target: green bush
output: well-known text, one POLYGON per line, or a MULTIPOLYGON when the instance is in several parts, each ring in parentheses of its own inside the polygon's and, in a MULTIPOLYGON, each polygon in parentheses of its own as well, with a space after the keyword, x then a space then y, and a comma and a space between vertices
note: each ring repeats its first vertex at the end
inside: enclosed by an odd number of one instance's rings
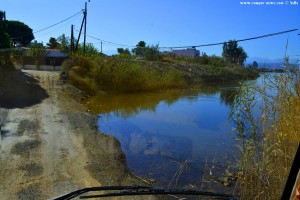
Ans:
POLYGON ((67 73, 68 72, 69 72, 71 68, 75 66, 79 66, 83 68, 88 72, 89 72, 91 68, 92 69, 94 64, 89 60, 83 56, 75 56, 71 58, 66 60, 62 65, 62 71, 67 73))
POLYGON ((207 63, 211 66, 216 67, 220 67, 231 66, 232 64, 225 61, 223 58, 216 56, 212 55, 214 56, 210 56, 209 58, 209 62, 207 63))
POLYGON ((134 57, 129 54, 126 54, 122 53, 124 54, 119 54, 115 56, 116 58, 123 59, 128 59, 128 60, 133 58, 134 57))
POLYGON ((144 58, 147 60, 151 61, 155 61, 159 60, 160 56, 160 53, 158 49, 158 45, 154 45, 150 46, 147 46, 144 50, 144 58))
POLYGON ((111 90, 126 91, 149 90, 173 88, 184 87, 186 84, 181 73, 175 69, 171 68, 164 69, 164 71, 160 71, 157 67, 153 66, 146 62, 122 61, 111 59, 99 58, 96 60, 91 61, 84 57, 80 56, 76 56, 69 59, 63 63, 63 71, 69 74, 69 79, 71 84, 90 93, 97 90, 111 90))
POLYGON ((96 91, 95 85, 91 79, 87 77, 83 77, 78 75, 77 71, 76 73, 76 68, 72 68, 69 73, 69 82, 76 87, 81 90, 86 92, 88 94, 94 94, 96 91))
POLYGON ((197 63, 198 62, 200 64, 204 64, 205 65, 209 64, 209 58, 205 53, 204 55, 200 57, 196 57, 195 59, 197 63))
POLYGON ((11 51, 0 51, 0 68, 6 71, 10 71, 15 70, 13 59, 13 52, 11 51))

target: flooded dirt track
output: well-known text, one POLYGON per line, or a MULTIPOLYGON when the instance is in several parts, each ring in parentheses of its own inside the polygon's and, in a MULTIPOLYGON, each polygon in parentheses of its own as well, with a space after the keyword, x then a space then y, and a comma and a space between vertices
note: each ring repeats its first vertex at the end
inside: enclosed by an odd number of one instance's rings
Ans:
POLYGON ((131 185, 144 184, 143 181, 131 174, 126 165, 125 156, 120 149, 120 144, 115 138, 99 133, 96 126, 96 117, 85 112, 85 108, 80 104, 76 102, 67 94, 69 90, 59 83, 59 73, 55 72, 29 71, 22 71, 11 75, 12 77, 0 85, 1 94, 0 101, 1 133, 0 176, 0 193, 1 199, 46 199, 66 193, 79 188, 106 185, 131 185))

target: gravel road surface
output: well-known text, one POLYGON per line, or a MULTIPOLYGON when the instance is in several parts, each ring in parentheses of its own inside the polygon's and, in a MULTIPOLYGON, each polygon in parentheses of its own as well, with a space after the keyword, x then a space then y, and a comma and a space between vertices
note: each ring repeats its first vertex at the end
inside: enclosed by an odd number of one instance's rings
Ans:
POLYGON ((0 83, 0 120, 1 124, 0 153, 0 199, 48 199, 83 187, 115 185, 146 185, 145 181, 132 174, 127 167, 125 157, 120 148, 120 143, 115 138, 98 132, 96 125, 97 117, 86 112, 86 108, 70 96, 80 98, 80 93, 76 94, 70 86, 59 84, 59 72, 33 71, 24 70, 10 74, 0 83))

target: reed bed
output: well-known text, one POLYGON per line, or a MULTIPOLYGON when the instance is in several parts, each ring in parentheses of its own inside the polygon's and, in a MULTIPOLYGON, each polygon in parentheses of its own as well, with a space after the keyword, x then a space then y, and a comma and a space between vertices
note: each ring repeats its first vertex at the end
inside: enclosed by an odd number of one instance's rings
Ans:
POLYGON ((262 82, 257 84, 253 82, 242 84, 239 96, 235 99, 230 116, 231 120, 236 124, 236 140, 240 155, 238 157, 236 166, 238 179, 239 196, 243 199, 280 199, 300 140, 300 100, 299 96, 300 88, 299 72, 288 70, 284 73, 276 74, 265 74, 262 78, 262 82))

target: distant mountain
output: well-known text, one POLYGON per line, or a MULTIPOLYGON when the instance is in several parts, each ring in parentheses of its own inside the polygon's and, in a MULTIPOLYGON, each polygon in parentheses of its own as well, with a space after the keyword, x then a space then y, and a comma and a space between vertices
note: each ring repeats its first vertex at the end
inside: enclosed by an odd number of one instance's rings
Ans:
MULTIPOLYGON (((252 64, 255 60, 258 64, 258 67, 260 68, 264 68, 276 69, 280 69, 284 68, 283 65, 283 58, 281 59, 274 59, 258 57, 249 57, 246 62, 246 66, 248 64, 252 64)), ((293 58, 289 61, 291 65, 293 65, 297 64, 299 67, 299 60, 297 63, 297 59, 293 58)))
POLYGON ((252 65, 253 61, 255 61, 259 63, 283 63, 283 57, 281 60, 280 58, 274 59, 269 58, 257 57, 251 57, 247 58, 246 64, 247 63, 251 63, 252 65))

